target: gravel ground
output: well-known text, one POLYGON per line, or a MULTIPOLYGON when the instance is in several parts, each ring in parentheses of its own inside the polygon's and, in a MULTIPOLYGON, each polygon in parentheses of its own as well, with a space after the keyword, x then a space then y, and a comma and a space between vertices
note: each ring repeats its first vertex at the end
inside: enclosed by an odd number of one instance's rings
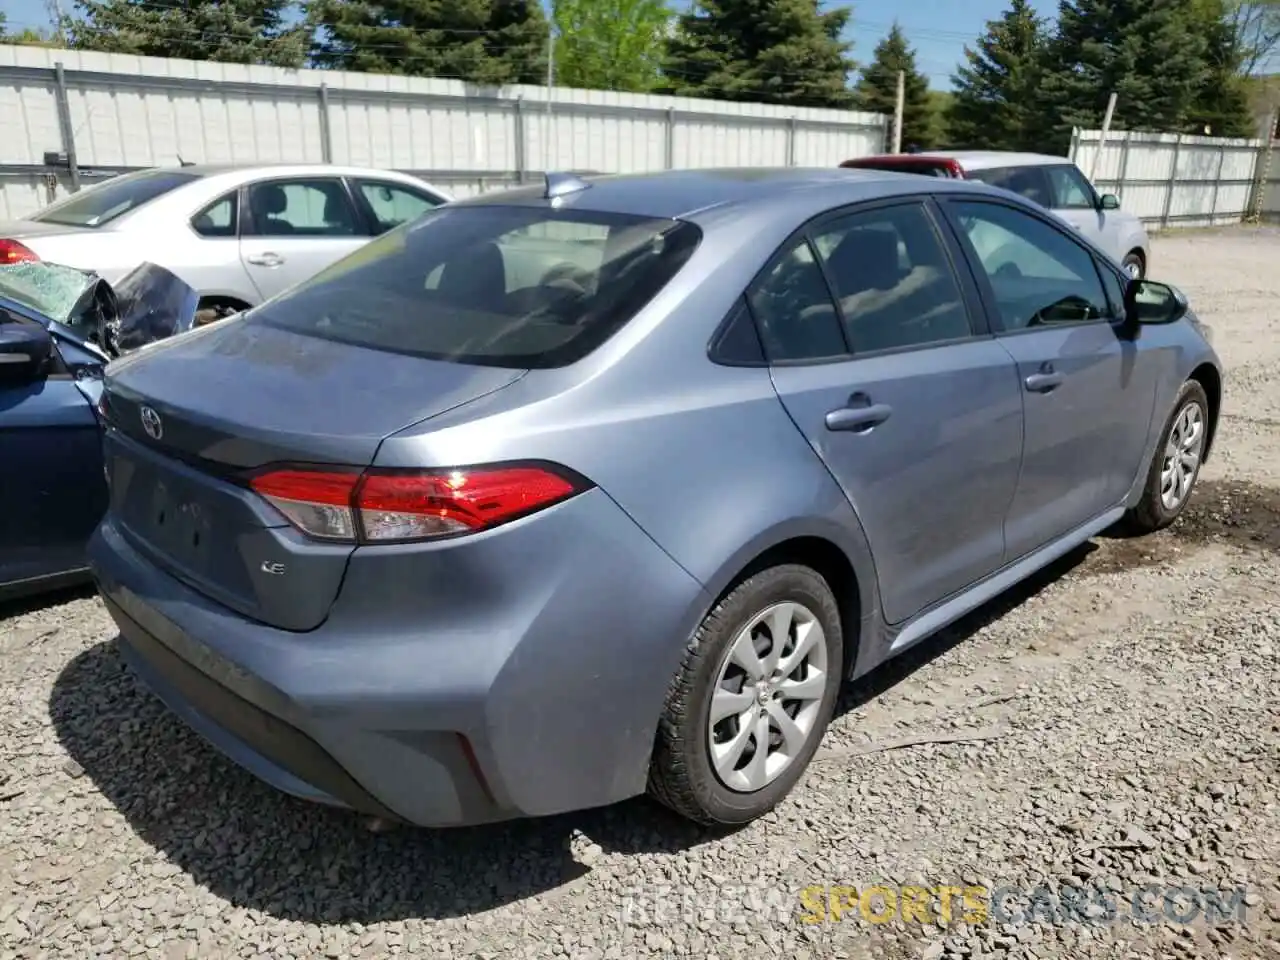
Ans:
POLYGON ((1117 958, 1280 957, 1280 557, 1280 232, 1244 229, 1157 238, 1153 274, 1182 285, 1214 332, 1230 374, 1220 443, 1187 515, 1175 528, 1143 542, 1101 540, 850 690, 822 753, 796 796, 764 820, 731 836, 703 833, 642 800, 602 811, 474 830, 368 832, 353 817, 283 798, 224 761, 167 714, 133 681, 117 656, 109 618, 89 593, 0 611, 0 956, 309 957, 927 957, 1117 958), (985 920, 957 904, 949 920, 875 923, 852 907, 837 919, 800 898, 807 887, 822 906, 876 883, 1006 889, 985 920), (869 746, 938 735, 972 739, 869 752, 869 746))

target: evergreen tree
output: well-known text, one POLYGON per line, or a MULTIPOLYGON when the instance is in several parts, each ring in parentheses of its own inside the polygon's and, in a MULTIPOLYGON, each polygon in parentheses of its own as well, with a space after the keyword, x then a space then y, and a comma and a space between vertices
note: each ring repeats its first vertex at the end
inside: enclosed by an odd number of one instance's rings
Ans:
POLYGON ((1244 62, 1247 55, 1240 42, 1227 3, 1222 0, 1198 0, 1194 14, 1206 39, 1208 67, 1207 76, 1191 107, 1188 122, 1191 132, 1202 133, 1207 129, 1214 137, 1254 137, 1257 133, 1244 73, 1244 62))
POLYGON ((952 144, 977 146, 1005 150, 1033 150, 1042 124, 1037 117, 1037 81, 1045 36, 1043 23, 1028 0, 1012 0, 1012 4, 1000 19, 988 22, 986 33, 979 38, 976 48, 965 48, 967 64, 959 68, 953 78, 955 93, 947 116, 949 140, 952 144))
POLYGON ((889 33, 875 48, 873 60, 863 71, 856 87, 861 109, 893 117, 896 108, 897 80, 900 71, 905 74, 903 124, 901 143, 903 149, 933 147, 937 138, 933 102, 930 97, 927 78, 917 69, 914 50, 909 46, 899 25, 895 22, 889 33))
POLYGON ((716 99, 816 107, 847 108, 854 104, 854 96, 848 85, 848 76, 855 66, 848 56, 851 45, 840 38, 851 14, 847 6, 820 12, 818 0, 694 0, 688 11, 679 17, 674 34, 668 41, 661 91, 678 95, 716 99))
POLYGON ((309 20, 320 30, 312 58, 318 66, 351 71, 459 79, 476 84, 544 83, 549 25, 537 0, 312 0, 307 6, 309 20))
POLYGON ((1037 98, 1044 125, 1041 148, 1063 153, 1067 148, 1072 128, 1095 129, 1101 125, 1110 93, 1117 93, 1113 128, 1167 131, 1186 130, 1191 109, 1209 73, 1205 31, 1196 28, 1195 5, 1199 0, 1061 0, 1057 34, 1047 46, 1037 98))
POLYGON ((95 0, 75 0, 81 17, 67 19, 66 25, 70 46, 76 49, 175 58, 296 67, 303 65, 308 50, 307 28, 286 23, 290 0, 95 0))
POLYGON ((661 63, 672 13, 664 0, 552 0, 552 16, 558 36, 555 48, 555 75, 557 84, 568 87, 634 92, 649 92, 659 84, 661 63))

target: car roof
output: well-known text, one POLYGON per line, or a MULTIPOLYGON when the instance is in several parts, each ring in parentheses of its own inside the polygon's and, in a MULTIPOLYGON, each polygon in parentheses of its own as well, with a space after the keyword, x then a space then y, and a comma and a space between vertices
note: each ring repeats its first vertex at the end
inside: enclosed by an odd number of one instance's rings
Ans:
POLYGON ((309 174, 346 175, 376 175, 391 174, 395 176, 405 176, 397 172, 383 169, 327 164, 280 163, 231 164, 191 164, 180 166, 161 167, 153 169, 185 172, 202 177, 229 174, 243 174, 244 176, 309 174))
POLYGON ((941 161, 954 161, 967 170, 975 170, 1014 166, 1060 165, 1071 162, 1069 158, 1045 154, 1023 152, 962 150, 958 151, 931 151, 913 154, 886 154, 855 159, 850 162, 871 161, 886 161, 908 165, 918 162, 941 161))
MULTIPOLYGON (((710 168, 581 178, 590 188, 561 196, 557 202, 562 207, 667 219, 699 219, 714 211, 741 210, 788 204, 796 215, 884 197, 949 189, 965 189, 963 181, 923 184, 918 176, 896 172, 842 168, 710 168)), ((481 195, 458 201, 457 206, 502 205, 544 205, 547 201, 543 184, 481 195)))

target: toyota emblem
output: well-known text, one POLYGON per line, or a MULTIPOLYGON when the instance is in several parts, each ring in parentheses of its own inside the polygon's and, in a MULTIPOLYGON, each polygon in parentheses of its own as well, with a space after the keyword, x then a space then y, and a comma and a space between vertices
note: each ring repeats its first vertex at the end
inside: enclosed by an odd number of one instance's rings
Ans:
POLYGON ((161 439, 163 435, 163 427, 161 419, 158 413, 152 407, 143 405, 140 409, 140 416, 143 428, 147 435, 152 439, 157 441, 161 439))

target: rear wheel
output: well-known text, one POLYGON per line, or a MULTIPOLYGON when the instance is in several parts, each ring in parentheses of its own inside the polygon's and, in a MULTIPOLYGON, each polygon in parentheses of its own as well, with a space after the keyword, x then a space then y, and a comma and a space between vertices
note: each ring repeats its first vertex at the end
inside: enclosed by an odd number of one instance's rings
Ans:
POLYGON ((742 581, 707 616, 693 638, 668 695, 651 766, 649 791, 657 800, 690 819, 708 825, 745 824, 769 811, 790 792, 811 760, 833 714, 843 669, 843 638, 837 602, 825 580, 809 567, 788 564, 766 569, 742 581))
POLYGON ((1208 401, 1202 385, 1193 379, 1183 384, 1152 460, 1141 499, 1125 516, 1125 525, 1132 533, 1150 533, 1168 526, 1182 513, 1189 499, 1202 462, 1208 427, 1208 401))

